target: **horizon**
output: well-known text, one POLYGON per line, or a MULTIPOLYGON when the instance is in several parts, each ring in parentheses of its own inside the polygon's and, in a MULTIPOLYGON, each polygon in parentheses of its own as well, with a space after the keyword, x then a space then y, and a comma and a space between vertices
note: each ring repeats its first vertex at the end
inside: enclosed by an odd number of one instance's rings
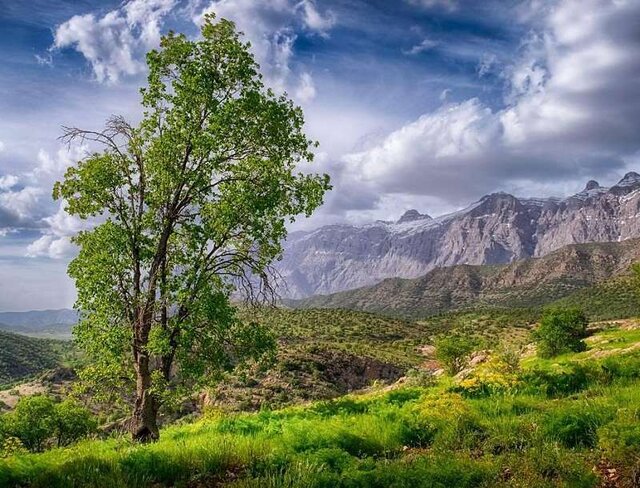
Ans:
POLYGON ((640 99, 640 43, 633 22, 640 14, 639 2, 599 0, 535 1, 403 0, 392 6, 382 0, 277 0, 273 1, 227 0, 36 1, 27 3, 0 0, 0 109, 4 116, 0 122, 0 278, 6 285, 0 300, 0 311, 27 311, 71 308, 76 293, 65 269, 76 250, 68 239, 87 224, 69 216, 50 198, 52 183, 91 147, 66 147, 58 141, 62 124, 98 130, 110 114, 121 114, 135 122, 140 116, 138 88, 146 84, 145 52, 158 47, 160 36, 172 30, 194 37, 205 12, 233 20, 251 43, 268 86, 288 95, 305 110, 307 135, 321 143, 311 170, 330 174, 334 188, 312 219, 300 219, 290 230, 313 230, 327 224, 354 224, 395 219, 411 208, 438 218, 459 210, 487 193, 502 192, 534 198, 565 197, 578 193, 589 179, 611 187, 628 171, 640 168, 640 106, 632 101, 640 99))

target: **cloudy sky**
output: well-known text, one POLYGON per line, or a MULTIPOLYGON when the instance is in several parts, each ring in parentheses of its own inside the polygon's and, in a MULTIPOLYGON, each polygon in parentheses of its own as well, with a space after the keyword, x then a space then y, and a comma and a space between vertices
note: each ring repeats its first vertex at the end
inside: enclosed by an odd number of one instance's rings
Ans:
POLYGON ((252 45, 268 84, 278 91, 285 91, 305 109, 308 135, 319 141, 316 169, 330 173, 335 188, 318 214, 296 228, 309 228, 332 222, 363 222, 379 218, 393 219, 410 207, 436 215, 459 208, 489 192, 503 190, 522 196, 566 195, 579 191, 588 178, 610 185, 630 169, 640 170, 640 5, 637 0, 486 0, 128 0, 0 0, 0 307, 2 311, 71 306, 75 294, 64 270, 74 250, 67 239, 84 225, 66 215, 50 197, 52 185, 68 165, 82 156, 87 148, 62 146, 57 140, 63 124, 98 129, 110 114, 120 114, 134 121, 139 117, 138 89, 145 81, 144 53, 158 45, 161 34, 174 29, 196 38, 203 13, 210 12, 235 21, 252 45))

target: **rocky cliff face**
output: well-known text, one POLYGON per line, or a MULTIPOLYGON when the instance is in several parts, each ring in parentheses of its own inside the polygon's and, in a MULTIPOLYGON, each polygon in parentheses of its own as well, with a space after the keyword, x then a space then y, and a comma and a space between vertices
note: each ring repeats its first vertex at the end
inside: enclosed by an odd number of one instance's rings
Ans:
POLYGON ((466 209, 434 219, 415 210, 408 211, 396 222, 378 222, 363 226, 337 225, 323 227, 313 232, 292 234, 286 244, 284 258, 278 267, 288 286, 281 294, 294 298, 330 293, 374 284, 391 277, 414 278, 425 274, 434 268, 462 264, 503 264, 526 258, 543 256, 566 245, 579 243, 619 241, 640 236, 640 175, 631 172, 612 188, 605 188, 590 180, 582 192, 565 199, 520 199, 505 193, 487 195, 466 209))

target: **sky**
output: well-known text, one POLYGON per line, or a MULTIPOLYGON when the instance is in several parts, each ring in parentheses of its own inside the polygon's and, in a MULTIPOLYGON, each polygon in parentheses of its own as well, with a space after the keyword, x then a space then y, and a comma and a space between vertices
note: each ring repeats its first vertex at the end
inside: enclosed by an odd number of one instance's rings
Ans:
POLYGON ((292 229, 309 229, 330 223, 362 223, 378 219, 395 219, 410 207, 434 216, 459 209, 493 191, 506 191, 521 196, 566 196, 581 190, 587 180, 596 178, 603 186, 615 183, 626 171, 640 169, 640 1, 634 0, 133 0, 0 0, 0 293, 0 311, 69 307, 74 301, 74 287, 65 269, 76 250, 68 238, 88 224, 68 216, 51 197, 52 186, 69 166, 86 155, 88 147, 63 145, 58 139, 64 125, 98 130, 111 114, 122 115, 134 122, 140 118, 139 89, 146 81, 145 53, 159 45, 160 37, 171 29, 197 39, 203 15, 209 12, 234 21, 251 45, 267 84, 279 93, 286 93, 304 109, 307 135, 320 143, 312 169, 331 175, 334 188, 313 218, 297 222, 292 229))

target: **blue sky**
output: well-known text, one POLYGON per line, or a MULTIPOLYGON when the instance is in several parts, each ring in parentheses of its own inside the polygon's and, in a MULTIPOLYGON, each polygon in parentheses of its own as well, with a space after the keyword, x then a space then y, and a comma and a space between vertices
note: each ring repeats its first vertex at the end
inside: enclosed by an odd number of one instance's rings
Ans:
POLYGON ((134 121, 139 117, 138 90, 145 82, 144 52, 157 46, 161 35, 172 29, 196 38, 203 13, 212 12, 235 21, 252 45, 268 84, 278 91, 285 91, 305 109, 308 134, 319 141, 316 169, 331 173, 335 188, 318 214, 295 228, 308 228, 334 222, 360 223, 380 218, 393 219, 410 207, 436 215, 462 207, 486 193, 501 190, 524 196, 566 195, 580 190, 587 179, 596 178, 604 185, 613 183, 627 170, 640 168, 640 38, 637 25, 640 3, 635 0, 205 0, 131 0, 126 2, 85 0, 0 0, 0 280, 5 283, 0 294, 0 311, 69 306, 73 301, 73 286, 65 275, 65 267, 75 251, 67 238, 86 224, 69 217, 50 199, 51 186, 69 164, 82 157, 88 148, 62 146, 58 140, 63 124, 98 129, 111 114, 120 114, 134 121))

